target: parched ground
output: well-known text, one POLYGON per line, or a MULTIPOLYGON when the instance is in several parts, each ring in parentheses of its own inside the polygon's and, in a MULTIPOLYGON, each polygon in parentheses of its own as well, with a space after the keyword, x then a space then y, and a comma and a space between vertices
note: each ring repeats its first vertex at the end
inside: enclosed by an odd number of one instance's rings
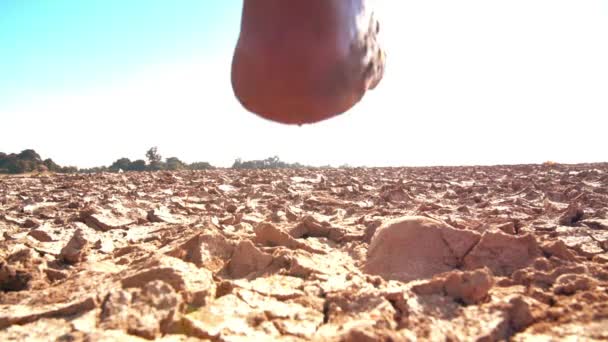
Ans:
POLYGON ((0 340, 114 341, 144 339, 234 341, 297 341, 518 340, 608 340, 608 163, 570 166, 550 165, 490 167, 276 170, 139 173, 10 177, 0 178, 0 340))

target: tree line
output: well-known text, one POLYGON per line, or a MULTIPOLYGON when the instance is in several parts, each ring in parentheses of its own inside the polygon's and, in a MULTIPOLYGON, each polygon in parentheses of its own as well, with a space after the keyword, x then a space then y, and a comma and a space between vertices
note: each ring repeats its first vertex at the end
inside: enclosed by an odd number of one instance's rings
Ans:
POLYGON ((175 157, 170 157, 163 160, 162 156, 159 153, 157 147, 152 147, 145 154, 146 159, 139 159, 132 161, 128 158, 121 158, 115 161, 108 167, 99 167, 81 170, 86 173, 97 172, 109 172, 130 171, 142 172, 145 171, 155 171, 166 170, 170 171, 185 170, 203 170, 216 168, 207 162, 196 162, 188 164, 175 157))
POLYGON ((79 168, 72 166, 61 166, 56 163, 50 158, 43 160, 39 154, 33 149, 27 149, 17 154, 14 153, 8 154, 0 152, 0 173, 9 174, 16 174, 36 172, 75 173, 112 172, 127 171, 190 170, 200 170, 211 169, 215 168, 209 162, 196 162, 188 164, 175 157, 170 157, 163 160, 162 156, 158 152, 157 147, 152 147, 146 153, 146 160, 140 159, 132 161, 128 158, 121 158, 116 160, 109 166, 104 166, 89 168, 79 168))
MULTIPOLYGON (((76 173, 83 173, 133 171, 137 172, 166 170, 170 171, 187 170, 201 170, 214 169, 215 167, 207 162, 202 162, 186 163, 175 157, 163 158, 159 153, 157 147, 152 147, 145 154, 145 159, 132 160, 124 157, 116 160, 109 166, 104 166, 89 168, 78 168, 74 166, 61 166, 57 164, 50 158, 43 160, 39 154, 33 149, 27 149, 17 154, 8 154, 0 152, 0 173, 9 174, 17 174, 35 172, 76 173)), ((269 169, 292 168, 313 168, 299 163, 288 163, 280 160, 279 156, 274 156, 265 159, 244 161, 240 158, 236 159, 231 167, 233 169, 269 169)), ((329 165, 322 168, 330 167, 329 165)))
POLYGON ((8 154, 0 152, 0 173, 16 174, 34 172, 43 172, 47 171, 59 173, 69 173, 78 171, 77 167, 69 166, 60 166, 51 159, 50 158, 43 160, 39 154, 34 149, 27 149, 17 154, 14 153, 8 154))
POLYGON ((239 158, 235 160, 232 166, 233 169, 269 169, 292 168, 309 168, 310 166, 303 165, 299 163, 287 163, 283 161, 282 162, 278 156, 274 156, 261 160, 256 160, 244 161, 239 158))

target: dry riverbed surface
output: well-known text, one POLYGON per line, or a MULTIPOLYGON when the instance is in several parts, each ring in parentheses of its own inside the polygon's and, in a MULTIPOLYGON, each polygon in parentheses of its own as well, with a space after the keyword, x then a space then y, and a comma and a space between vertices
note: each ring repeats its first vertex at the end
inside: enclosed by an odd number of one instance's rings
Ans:
POLYGON ((0 178, 0 340, 112 341, 117 340, 303 341, 518 340, 608 340, 608 164, 369 169, 234 170, 76 175, 49 175, 0 178))

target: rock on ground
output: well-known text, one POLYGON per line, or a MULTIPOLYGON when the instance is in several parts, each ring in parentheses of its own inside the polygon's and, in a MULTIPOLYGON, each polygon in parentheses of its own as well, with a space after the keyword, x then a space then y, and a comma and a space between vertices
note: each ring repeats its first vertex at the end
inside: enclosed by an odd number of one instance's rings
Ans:
POLYGON ((456 229, 445 223, 425 217, 407 217, 387 222, 376 230, 369 247, 365 270, 370 273, 381 275, 388 279, 405 281, 428 278, 439 273, 446 272, 459 267, 463 259, 469 251, 480 239, 479 234, 475 232, 456 229))

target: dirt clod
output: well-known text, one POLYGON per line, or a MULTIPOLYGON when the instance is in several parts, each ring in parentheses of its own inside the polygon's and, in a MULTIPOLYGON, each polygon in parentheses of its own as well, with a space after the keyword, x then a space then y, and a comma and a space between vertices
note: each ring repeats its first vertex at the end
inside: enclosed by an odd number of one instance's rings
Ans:
POLYGON ((85 260, 89 247, 89 243, 85 238, 82 230, 78 229, 74 233, 72 237, 64 248, 61 249, 60 255, 63 261, 69 264, 75 264, 85 260))

